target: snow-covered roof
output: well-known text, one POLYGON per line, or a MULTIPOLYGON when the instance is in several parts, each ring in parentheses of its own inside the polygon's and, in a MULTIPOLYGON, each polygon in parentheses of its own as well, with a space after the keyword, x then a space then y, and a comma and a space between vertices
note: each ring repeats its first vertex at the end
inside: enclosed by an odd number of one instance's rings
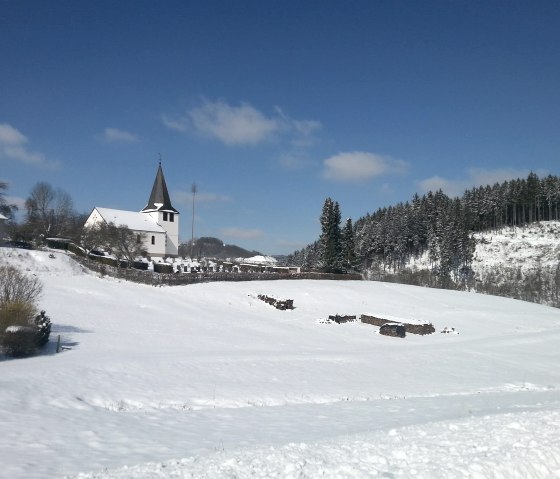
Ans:
POLYGON ((257 255, 249 258, 241 258, 237 260, 239 261, 248 264, 273 264, 278 263, 276 259, 270 256, 257 255))
POLYGON ((105 208, 97 207, 95 208, 106 222, 111 222, 118 226, 125 225, 131 230, 151 232, 165 233, 164 228, 153 220, 151 216, 147 214, 138 212, 105 208))
POLYGON ((0 220, 7 220, 8 218, 0 213, 0 220))

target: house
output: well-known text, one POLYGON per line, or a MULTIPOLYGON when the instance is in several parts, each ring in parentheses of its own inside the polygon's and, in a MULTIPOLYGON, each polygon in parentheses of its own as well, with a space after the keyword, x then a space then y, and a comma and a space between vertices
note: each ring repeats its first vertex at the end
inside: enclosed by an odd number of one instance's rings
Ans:
POLYGON ((0 213, 0 244, 4 242, 4 237, 6 233, 6 225, 8 218, 0 213))
POLYGON ((138 234, 138 240, 144 233, 144 246, 149 256, 160 257, 177 257, 179 241, 178 235, 179 227, 179 212, 172 206, 160 162, 150 196, 147 205, 139 212, 97 207, 93 209, 85 223, 85 227, 90 227, 101 222, 112 223, 118 226, 123 225, 138 234))

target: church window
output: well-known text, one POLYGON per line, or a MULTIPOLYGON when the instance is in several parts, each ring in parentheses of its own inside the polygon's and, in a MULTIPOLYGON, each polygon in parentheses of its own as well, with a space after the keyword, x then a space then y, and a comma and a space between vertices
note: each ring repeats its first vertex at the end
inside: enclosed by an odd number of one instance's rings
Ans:
POLYGON ((167 221, 168 219, 168 214, 167 212, 163 212, 163 221, 167 221))
POLYGON ((155 245, 155 236, 152 236, 151 239, 151 244, 154 245, 155 245))
POLYGON ((141 243, 141 235, 138 234, 136 240, 136 241, 138 244, 141 243))
POLYGON ((174 215, 173 213, 169 213, 169 220, 170 222, 174 222, 174 215))

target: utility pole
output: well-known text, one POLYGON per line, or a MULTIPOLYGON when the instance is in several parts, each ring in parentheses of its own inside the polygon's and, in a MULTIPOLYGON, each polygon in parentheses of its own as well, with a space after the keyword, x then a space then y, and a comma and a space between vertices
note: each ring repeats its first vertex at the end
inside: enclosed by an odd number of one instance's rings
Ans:
POLYGON ((195 182, 193 182, 191 186, 192 200, 192 226, 191 247, 191 261, 193 260, 194 238, 194 230, 195 208, 195 196, 198 190, 197 191, 197 186, 195 182))

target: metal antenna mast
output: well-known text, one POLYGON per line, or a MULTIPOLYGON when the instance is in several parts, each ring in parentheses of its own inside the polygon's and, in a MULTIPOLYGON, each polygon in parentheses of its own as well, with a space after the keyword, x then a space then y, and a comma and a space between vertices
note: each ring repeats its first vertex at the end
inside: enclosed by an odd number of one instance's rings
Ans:
POLYGON ((198 190, 195 182, 193 182, 191 186, 192 200, 192 226, 191 247, 191 260, 193 259, 194 239, 194 230, 195 208, 195 196, 198 190))

